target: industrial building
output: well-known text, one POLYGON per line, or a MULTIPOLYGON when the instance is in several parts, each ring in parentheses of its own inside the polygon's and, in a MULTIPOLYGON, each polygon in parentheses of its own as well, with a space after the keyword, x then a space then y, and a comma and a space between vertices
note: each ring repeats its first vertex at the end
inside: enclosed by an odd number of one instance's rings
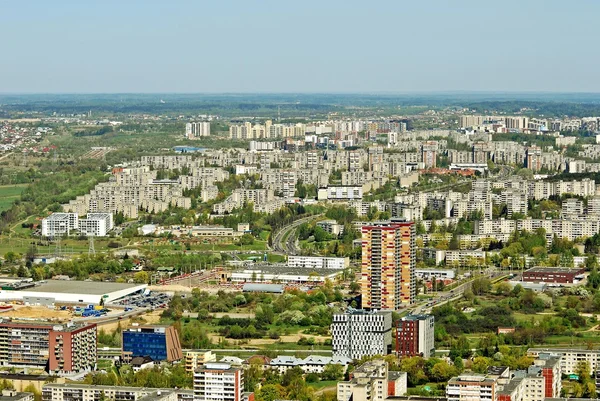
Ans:
POLYGON ((124 360, 129 360, 134 357, 143 356, 149 356, 155 361, 164 361, 171 362, 181 360, 183 357, 179 335, 174 326, 134 326, 122 332, 122 352, 124 360))
POLYGON ((325 269, 313 269, 294 267, 290 267, 286 265, 261 265, 255 264, 250 268, 246 268, 231 272, 230 279, 233 282, 271 283, 294 284, 319 284, 323 283, 327 280, 333 280, 339 275, 343 273, 343 270, 325 269))
POLYGON ((314 269, 325 269, 342 270, 349 267, 349 257, 328 257, 312 256, 290 255, 288 257, 287 263, 288 267, 314 269))
POLYGON ((539 282, 550 283, 571 284, 584 278, 584 274, 585 270, 582 268, 572 268, 550 267, 534 267, 523 272, 522 280, 526 282, 532 282, 537 283, 539 282))
POLYGON ((18 367, 32 367, 43 368, 52 373, 63 374, 88 371, 95 368, 97 356, 97 330, 95 324, 75 325, 71 323, 64 325, 56 325, 40 322, 30 322, 2 321, 0 325, 0 362, 1 366, 18 367))
MULTIPOLYGON (((82 281, 66 280, 47 280, 47 281, 35 283, 35 286, 17 287, 13 289, 3 289, 0 293, 0 301, 20 300, 27 304, 51 305, 57 303, 100 304, 101 299, 106 304, 135 293, 142 293, 147 289, 147 284, 133 284, 105 282, 82 281)), ((5 287, 1 282, 0 286, 5 287)), ((10 286, 14 286, 13 282, 10 286)))

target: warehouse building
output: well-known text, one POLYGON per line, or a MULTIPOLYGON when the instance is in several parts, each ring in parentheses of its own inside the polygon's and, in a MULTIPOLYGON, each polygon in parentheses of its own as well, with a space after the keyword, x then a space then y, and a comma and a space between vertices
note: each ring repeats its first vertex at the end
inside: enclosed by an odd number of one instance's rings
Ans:
MULTIPOLYGON (((29 304, 50 305, 57 303, 100 304, 101 298, 107 304, 111 302, 135 293, 140 293, 146 291, 147 284, 135 284, 104 282, 59 280, 48 280, 43 282, 38 282, 34 287, 8 289, 0 291, 0 301, 20 300, 29 304)), ((0 287, 4 288, 3 283, 0 283, 0 287)))
POLYGON ((523 274, 523 281, 537 283, 539 282, 550 283, 571 284, 584 278, 584 269, 582 268, 543 267, 535 267, 525 271, 523 274))

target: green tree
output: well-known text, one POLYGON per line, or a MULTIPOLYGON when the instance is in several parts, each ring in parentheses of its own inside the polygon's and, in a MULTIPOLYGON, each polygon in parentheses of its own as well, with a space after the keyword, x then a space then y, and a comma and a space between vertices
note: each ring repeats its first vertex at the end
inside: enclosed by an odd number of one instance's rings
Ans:
POLYGON ((324 367, 323 372, 321 376, 323 380, 337 381, 342 380, 342 379, 344 375, 344 369, 342 365, 336 364, 329 364, 324 367))

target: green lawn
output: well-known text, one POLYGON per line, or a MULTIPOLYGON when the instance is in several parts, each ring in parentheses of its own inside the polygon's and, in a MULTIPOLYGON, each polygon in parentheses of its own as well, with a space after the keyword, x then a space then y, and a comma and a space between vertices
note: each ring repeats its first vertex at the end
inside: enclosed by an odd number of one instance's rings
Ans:
POLYGON ((333 380, 334 381, 330 381, 324 380, 326 381, 321 381, 314 383, 307 383, 308 386, 314 388, 315 390, 319 390, 325 388, 329 388, 329 387, 333 388, 337 388, 337 381, 333 380))
POLYGON ((16 184, 12 185, 0 186, 0 212, 7 210, 11 207, 14 202, 19 199, 22 192, 29 184, 16 184))

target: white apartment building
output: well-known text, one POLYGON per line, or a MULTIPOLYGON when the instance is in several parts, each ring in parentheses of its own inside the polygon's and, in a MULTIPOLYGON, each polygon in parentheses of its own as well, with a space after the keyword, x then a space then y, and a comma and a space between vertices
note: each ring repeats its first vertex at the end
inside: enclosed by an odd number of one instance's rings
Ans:
POLYGON ((233 367, 229 363, 209 362, 196 369, 193 376, 194 390, 193 389, 194 401, 241 401, 244 386, 243 371, 242 367, 233 367))
POLYGON ((79 229, 80 233, 86 236, 103 237, 114 228, 113 217, 112 213, 89 213, 85 219, 79 219, 79 229))
POLYGON ((446 396, 448 401, 496 401, 497 379, 492 377, 488 377, 484 375, 470 374, 464 374, 457 377, 450 379, 446 388, 446 396))
POLYGON ((537 358, 548 357, 560 357, 560 372, 564 375, 568 375, 576 373, 578 365, 582 362, 587 362, 589 365, 592 373, 600 371, 600 350, 594 350, 570 349, 564 348, 529 348, 527 352, 528 356, 537 358))
POLYGON ((42 401, 96 401, 103 396, 106 401, 117 401, 121 400, 138 401, 145 399, 151 399, 157 401, 193 401, 193 392, 189 390, 167 389, 136 387, 114 386, 92 385, 72 383, 66 384, 58 384, 50 383, 44 385, 42 389, 42 401))
POLYGON ((197 139, 203 137, 210 136, 210 122, 191 122, 186 124, 185 131, 185 135, 187 139, 197 139))
POLYGON ((330 186, 326 188, 320 188, 318 191, 318 200, 358 200, 362 199, 363 195, 363 190, 362 186, 330 186))
POLYGON ((77 213, 54 213, 42 220, 42 236, 47 237, 53 237, 69 235, 71 231, 77 229, 79 226, 79 221, 77 213))
POLYGON ((339 224, 336 220, 324 220, 316 223, 316 227, 317 226, 321 228, 325 231, 332 235, 337 236, 343 234, 344 230, 344 226, 343 224, 339 224))
POLYGON ((392 318, 391 311, 374 311, 356 310, 352 309, 347 312, 340 314, 334 314, 331 328, 333 352, 333 356, 342 356, 353 359, 360 359, 365 356, 386 355, 391 352, 392 342, 392 318))
POLYGON ((563 201, 561 211, 563 216, 579 216, 584 214, 584 203, 580 199, 574 198, 570 198, 563 201))
POLYGON ((354 370, 350 381, 337 382, 337 401, 385 401, 389 396, 396 397, 404 396, 407 391, 407 372, 392 372, 388 370, 387 363, 383 360, 377 359, 365 363, 354 370))
POLYGON ((349 267, 349 259, 350 258, 309 256, 289 255, 287 263, 288 267, 293 267, 311 269, 325 269, 342 270, 349 267))

